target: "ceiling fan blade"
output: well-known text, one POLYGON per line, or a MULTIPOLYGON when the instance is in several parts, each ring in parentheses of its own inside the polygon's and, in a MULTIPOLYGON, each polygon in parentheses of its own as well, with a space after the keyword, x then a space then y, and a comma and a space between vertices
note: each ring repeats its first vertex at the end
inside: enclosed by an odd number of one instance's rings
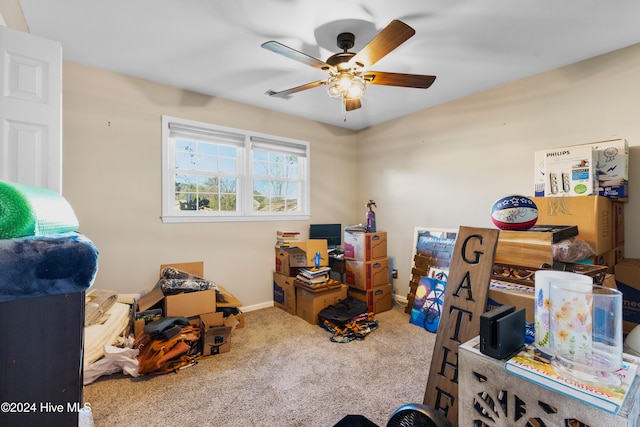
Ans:
POLYGON ((277 92, 270 90, 265 93, 271 96, 280 97, 285 98, 295 93, 305 90, 317 87, 326 83, 326 80, 321 80, 319 81, 311 82, 306 84, 285 90, 277 92))
POLYGON ((411 27, 403 22, 398 20, 393 20, 390 24, 381 31, 359 52, 351 59, 350 63, 360 63, 365 70, 370 67, 386 55, 395 49, 415 34, 415 30, 411 27))
POLYGON ((276 41, 269 41, 262 44, 261 47, 276 53, 310 66, 324 71, 328 71, 335 68, 325 62, 310 56, 304 53, 282 44, 276 41))
POLYGON ((370 72, 365 73, 364 78, 369 84, 374 84, 392 86, 396 86, 414 88, 420 88, 425 89, 430 87, 436 79, 436 76, 411 74, 370 71, 370 72))
POLYGON ((360 99, 346 99, 345 102, 346 111, 351 111, 356 109, 361 108, 361 103, 360 99))

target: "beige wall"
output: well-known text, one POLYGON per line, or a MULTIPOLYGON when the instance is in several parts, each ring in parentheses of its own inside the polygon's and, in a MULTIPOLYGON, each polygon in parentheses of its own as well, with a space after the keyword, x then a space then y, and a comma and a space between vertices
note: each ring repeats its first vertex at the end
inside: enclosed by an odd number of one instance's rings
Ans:
POLYGON ((414 226, 420 226, 456 229, 460 225, 492 228, 489 211, 494 201, 504 195, 515 193, 529 195, 533 193, 533 152, 538 150, 614 138, 626 138, 630 146, 630 196, 625 208, 625 253, 628 258, 640 258, 640 126, 640 44, 628 48, 519 81, 367 129, 358 134, 358 167, 363 173, 359 176, 357 192, 360 207, 370 198, 376 199, 378 228, 388 232, 388 251, 396 260, 399 276, 395 284, 396 293, 402 297, 407 295, 410 274, 414 226))
POLYGON ((74 208, 79 219, 81 231, 94 241, 100 251, 98 275, 94 286, 124 293, 147 291, 155 285, 161 263, 204 261, 206 277, 224 286, 250 307, 272 301, 272 272, 274 268, 274 246, 277 229, 292 229, 307 233, 309 222, 335 222, 346 224, 356 221, 356 135, 350 131, 198 94, 65 61, 63 72, 63 181, 64 194, 74 208), (161 118, 164 114, 309 141, 311 145, 311 221, 163 224, 159 218, 161 211, 161 118))

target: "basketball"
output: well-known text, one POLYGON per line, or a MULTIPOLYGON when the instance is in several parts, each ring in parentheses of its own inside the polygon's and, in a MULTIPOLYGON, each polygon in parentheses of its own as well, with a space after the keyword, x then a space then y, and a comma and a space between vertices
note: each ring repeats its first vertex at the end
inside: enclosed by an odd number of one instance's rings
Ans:
POLYGON ((491 209, 491 218, 494 225, 501 230, 505 230, 524 231, 529 229, 534 226, 538 218, 538 209, 533 200, 525 196, 519 195, 510 195, 501 198, 494 203, 491 209))

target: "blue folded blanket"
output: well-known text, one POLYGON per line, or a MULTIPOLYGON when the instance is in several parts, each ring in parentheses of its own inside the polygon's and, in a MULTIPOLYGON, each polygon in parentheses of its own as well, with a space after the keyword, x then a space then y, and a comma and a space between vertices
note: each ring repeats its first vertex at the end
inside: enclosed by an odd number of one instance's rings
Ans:
POLYGON ((92 241, 82 234, 74 232, 42 236, 33 236, 10 239, 0 239, 0 302, 30 297, 79 292, 87 289, 92 285, 98 270, 98 251, 92 241))

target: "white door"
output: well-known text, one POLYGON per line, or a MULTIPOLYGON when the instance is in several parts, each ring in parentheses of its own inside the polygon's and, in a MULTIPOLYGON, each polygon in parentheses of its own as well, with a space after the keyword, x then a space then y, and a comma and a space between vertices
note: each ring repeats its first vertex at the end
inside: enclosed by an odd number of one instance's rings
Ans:
POLYGON ((35 36, 0 25, 0 180, 17 182, 50 189, 62 193, 62 48, 60 43, 35 36))

